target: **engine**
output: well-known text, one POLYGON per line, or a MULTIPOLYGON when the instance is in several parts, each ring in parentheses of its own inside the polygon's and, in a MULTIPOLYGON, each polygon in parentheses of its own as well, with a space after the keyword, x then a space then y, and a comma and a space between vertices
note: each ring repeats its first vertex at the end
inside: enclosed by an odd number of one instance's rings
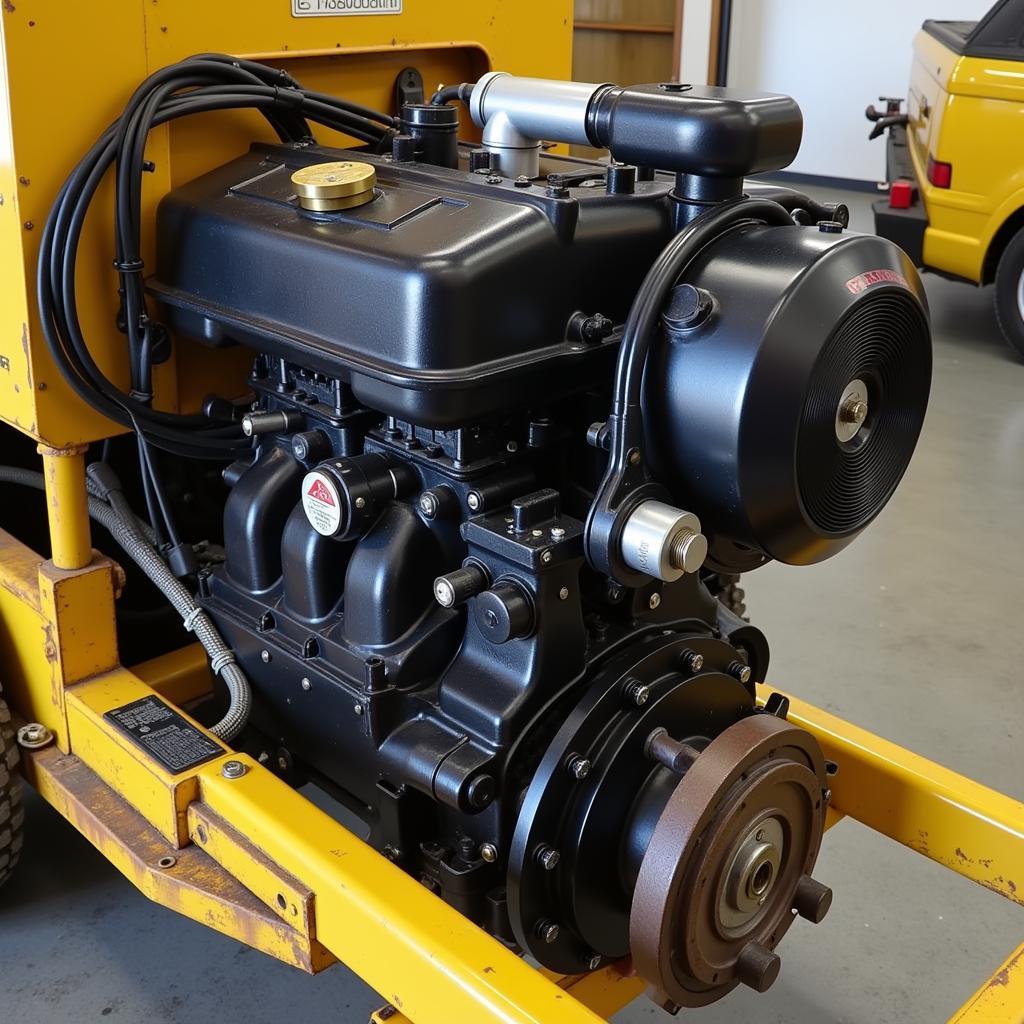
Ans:
POLYGON ((230 645, 255 691, 247 745, 291 782, 318 781, 356 817, 371 844, 481 926, 556 972, 580 973, 627 956, 667 1008, 709 1004, 741 982, 763 992, 780 970, 776 948, 795 917, 820 922, 832 895, 813 875, 834 771, 811 735, 787 722, 785 700, 754 701, 769 664, 766 638, 722 598, 734 578, 773 559, 799 565, 826 559, 852 541, 884 507, 908 465, 922 423, 930 382, 930 340, 924 292, 910 260, 891 243, 847 230, 848 211, 786 189, 745 183, 743 176, 786 166, 799 148, 802 118, 790 98, 666 84, 625 88, 489 76, 442 99, 466 100, 483 144, 460 143, 456 103, 408 105, 389 149, 328 150, 311 143, 255 144, 246 155, 170 192, 159 207, 157 272, 147 283, 175 334, 256 352, 240 417, 253 452, 226 469, 225 562, 199 574, 199 601, 230 645), (610 164, 554 155, 540 140, 607 147, 610 164))

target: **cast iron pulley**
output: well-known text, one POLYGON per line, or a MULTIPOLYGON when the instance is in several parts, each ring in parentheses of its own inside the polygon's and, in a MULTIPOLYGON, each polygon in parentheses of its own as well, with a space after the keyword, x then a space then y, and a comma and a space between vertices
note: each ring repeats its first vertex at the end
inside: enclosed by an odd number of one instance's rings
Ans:
POLYGON ((769 714, 754 714, 727 728, 686 766, 657 823, 638 871, 630 915, 630 944, 635 970, 652 984, 652 996, 662 1005, 695 1007, 716 1001, 741 982, 763 992, 775 981, 781 963, 774 950, 797 914, 818 924, 830 907, 832 891, 811 878, 823 831, 826 802, 825 764, 818 744, 809 733, 769 714))

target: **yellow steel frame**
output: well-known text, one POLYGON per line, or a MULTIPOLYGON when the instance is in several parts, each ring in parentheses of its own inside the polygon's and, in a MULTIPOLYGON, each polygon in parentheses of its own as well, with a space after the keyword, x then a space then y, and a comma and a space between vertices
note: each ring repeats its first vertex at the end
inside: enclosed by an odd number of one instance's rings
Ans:
MULTIPOLYGON (((5 271, 0 292, 0 418, 41 442, 52 550, 48 561, 0 530, 0 679, 18 720, 42 721, 54 734, 53 746, 24 756, 28 781, 150 898, 311 973, 341 959, 390 1003, 375 1019, 420 1024, 596 1024, 638 995, 643 985, 620 964, 584 977, 559 977, 530 967, 257 763, 229 753, 173 777, 151 762, 109 724, 104 712, 152 693, 181 708, 210 689, 203 652, 192 646, 128 670, 118 662, 114 609, 124 575, 113 561, 91 548, 84 481, 84 445, 114 429, 68 392, 39 342, 32 285, 39 229, 62 177, 145 73, 194 52, 217 49, 286 63, 307 84, 386 107, 389 83, 407 62, 421 67, 429 86, 475 76, 491 67, 556 78, 569 77, 571 0, 407 2, 401 17, 291 18, 289 0, 251 0, 244 8, 198 0, 93 0, 87 5, 18 0, 0 10, 0 243, 5 271), (226 778, 220 769, 229 758, 246 764, 241 778, 226 778)), ((818 736, 828 756, 841 764, 830 821, 850 816, 1018 903, 1024 902, 1024 806, 794 699, 791 718, 818 736)), ((161 129, 151 139, 157 171, 147 177, 146 216, 166 188, 236 154, 260 131, 257 119, 241 116, 161 129)), ((99 364, 116 378, 123 375, 123 359, 112 323, 106 226, 88 222, 80 268, 81 316, 99 364)), ((245 353, 200 351, 179 343, 156 384, 163 408, 194 408, 201 391, 233 381, 245 353)), ((956 1022, 1024 1022, 1024 946, 960 1010, 956 1022)))

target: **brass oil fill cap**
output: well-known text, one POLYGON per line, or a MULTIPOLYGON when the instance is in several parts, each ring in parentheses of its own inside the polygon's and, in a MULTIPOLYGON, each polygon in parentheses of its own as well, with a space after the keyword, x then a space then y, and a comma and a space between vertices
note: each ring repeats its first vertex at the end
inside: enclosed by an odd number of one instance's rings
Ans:
POLYGON ((362 205, 372 200, 375 194, 376 176, 374 167, 366 163, 351 161, 338 161, 307 166, 294 172, 291 177, 300 207, 311 211, 324 212, 348 209, 362 205))

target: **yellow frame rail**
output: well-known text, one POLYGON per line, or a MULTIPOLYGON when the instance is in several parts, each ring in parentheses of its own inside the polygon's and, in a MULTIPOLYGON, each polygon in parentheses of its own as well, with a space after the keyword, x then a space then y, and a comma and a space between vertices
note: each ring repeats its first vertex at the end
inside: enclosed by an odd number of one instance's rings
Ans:
MULTIPOLYGON (((115 564, 95 551, 85 568, 58 568, 0 530, 0 656, 5 690, 18 720, 43 721, 56 735, 54 747, 26 754, 26 776, 41 794, 148 897, 306 971, 315 972, 340 959, 389 1001, 373 1020, 395 1024, 596 1024, 628 1004, 644 988, 623 963, 584 977, 563 977, 533 969, 255 761, 228 751, 195 769, 173 776, 148 760, 104 718, 105 712, 154 692, 176 706, 197 697, 210 685, 205 659, 192 647, 127 671, 117 663, 113 608, 121 573, 115 564), (242 761, 247 770, 237 779, 221 774, 226 760, 242 761)), ((1019 904, 1024 904, 1024 805, 792 697, 789 719, 812 732, 841 770, 835 781, 830 825, 848 815, 1019 904)), ((1024 946, 1020 947, 952 1019, 960 1024, 1024 1022, 1024 946)), ((60 529, 81 537, 84 505, 69 501, 62 482, 76 480, 79 452, 60 455, 62 486, 50 488, 50 499, 63 505, 60 529)))

